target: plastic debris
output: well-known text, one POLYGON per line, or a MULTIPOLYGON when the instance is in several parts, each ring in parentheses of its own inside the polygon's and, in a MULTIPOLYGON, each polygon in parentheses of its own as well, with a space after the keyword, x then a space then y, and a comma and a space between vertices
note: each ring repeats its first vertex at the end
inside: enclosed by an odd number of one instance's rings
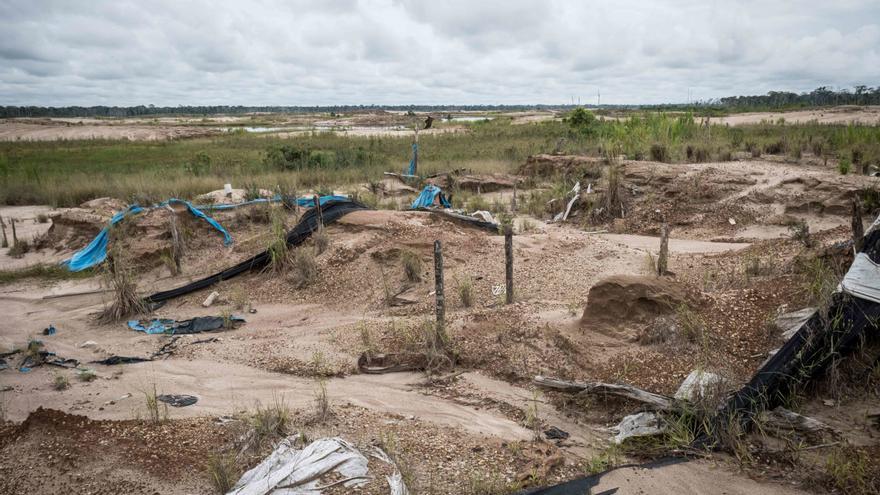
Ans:
POLYGON ((219 316, 205 316, 179 321, 172 319, 132 320, 127 322, 128 327, 134 330, 150 334, 190 334, 216 330, 229 326, 245 322, 244 318, 236 316, 232 316, 227 318, 219 316))
POLYGON ((711 391, 713 387, 717 388, 724 382, 724 378, 717 374, 697 369, 691 372, 682 383, 674 395, 674 399, 682 400, 695 401, 706 396, 707 392, 711 391))
POLYGON ((643 412, 637 414, 625 416, 622 421, 613 429, 619 433, 612 439, 614 443, 620 444, 630 437, 650 436, 657 435, 664 432, 666 428, 661 424, 661 420, 659 416, 652 412, 643 412))
POLYGON ((209 296, 205 299, 203 303, 202 302, 203 307, 210 307, 215 301, 219 296, 219 293, 216 291, 212 291, 209 296))
POLYGON ((51 324, 49 326, 44 329, 43 328, 42 334, 47 336, 51 335, 55 335, 57 333, 57 329, 51 324))
POLYGON ((189 395, 183 395, 163 394, 156 397, 157 400, 170 405, 174 407, 184 407, 189 406, 194 404, 198 401, 197 397, 189 395))
POLYGON ((561 440, 569 438, 569 433, 554 426, 544 431, 546 438, 552 440, 561 440))

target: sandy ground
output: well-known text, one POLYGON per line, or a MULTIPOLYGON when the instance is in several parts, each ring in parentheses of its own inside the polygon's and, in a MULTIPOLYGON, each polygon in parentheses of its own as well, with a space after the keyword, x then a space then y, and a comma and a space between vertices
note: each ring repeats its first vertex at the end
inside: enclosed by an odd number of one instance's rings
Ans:
POLYGON ((823 124, 844 124, 855 123, 869 125, 880 125, 880 107, 872 106, 859 107, 855 106, 843 106, 824 109, 813 110, 778 112, 756 112, 735 114, 723 117, 711 118, 710 122, 714 123, 736 125, 761 123, 763 121, 770 123, 775 123, 780 119, 784 119, 788 123, 805 123, 813 121, 823 124))
POLYGON ((94 124, 74 125, 69 124, 59 125, 50 123, 42 124, 34 124, 9 121, 1 121, 0 126, 0 141, 41 141, 98 139, 150 141, 202 136, 218 132, 209 128, 174 126, 105 125, 94 124))
MULTIPOLYGON (((753 161, 682 165, 627 162, 626 176, 640 191, 626 220, 607 225, 603 234, 577 225, 535 222, 535 229, 514 236, 516 304, 502 306, 494 289, 504 282, 503 237, 426 212, 370 211, 352 213, 326 228, 331 247, 317 259, 320 278, 306 290, 295 289, 283 275, 249 274, 218 285, 222 300, 208 309, 200 306, 208 290, 183 297, 156 311, 156 316, 178 318, 240 312, 248 321, 238 329, 176 337, 135 333, 121 323, 103 324, 94 319, 106 297, 97 278, 57 281, 26 280, 0 286, 0 351, 23 346, 29 339, 42 339, 47 349, 97 371, 96 381, 79 381, 74 370, 42 366, 23 374, 12 368, 0 372, 0 403, 7 419, 20 423, 42 406, 98 421, 90 429, 116 425, 123 431, 146 417, 145 392, 155 386, 159 393, 195 395, 200 400, 193 406, 169 409, 170 425, 194 425, 196 435, 208 435, 217 419, 281 399, 300 415, 310 413, 322 383, 338 419, 313 429, 313 435, 336 433, 369 440, 399 426, 413 437, 413 464, 425 471, 439 458, 450 480, 507 466, 502 476, 512 479, 528 455, 511 444, 534 447, 535 428, 561 427, 571 437, 552 446, 564 459, 545 482, 563 481, 584 472, 584 462, 607 448, 611 427, 632 409, 577 404, 529 384, 534 374, 625 382, 670 394, 706 352, 741 384, 777 343, 765 331, 766 316, 784 304, 803 301, 784 266, 801 250, 775 218, 786 215, 806 220, 820 244, 846 239, 848 193, 876 183, 874 178, 839 175, 816 166, 753 161), (714 339, 708 349, 648 345, 581 323, 581 315, 591 287, 610 275, 647 275, 646 257, 659 249, 657 214, 674 224, 669 263, 677 281, 703 294, 699 305, 714 339), (447 331, 458 349, 461 374, 446 383, 426 386, 424 373, 358 374, 354 363, 365 347, 384 352, 404 350, 433 315, 432 240, 443 239, 447 289, 447 331), (173 346, 172 354, 146 363, 106 366, 89 363, 113 355, 148 357, 164 345, 173 346), (773 258, 780 269, 752 277, 743 275, 743 260, 773 258), (400 264, 406 250, 421 260, 420 281, 407 281, 400 264), (476 468, 462 461, 468 455, 482 456, 478 446, 500 446, 476 468), (466 308, 458 295, 463 279, 472 282, 474 305, 466 308), (406 302, 388 307, 384 294, 401 288, 406 302), (53 385, 58 375, 69 378, 70 388, 57 391, 53 385), (49 323, 59 329, 56 335, 40 335, 49 323), (255 313, 234 306, 243 297, 255 313)), ((603 476, 601 487, 627 493, 732 493, 798 493, 799 488, 753 480, 723 464, 699 461, 652 470, 624 468, 603 476)), ((174 287, 258 252, 266 226, 239 222, 230 214, 217 217, 234 232, 235 245, 223 249, 215 236, 194 240, 186 255, 182 275, 171 277, 160 267, 144 273, 138 281, 143 292, 174 287)), ((48 210, 44 207, 0 208, 3 218, 20 217, 28 235, 39 235, 47 225, 26 220, 48 210)), ((166 493, 207 492, 197 460, 187 476, 175 474, 181 485, 162 487, 166 493)), ((131 493, 146 493, 159 483, 132 467, 132 473, 111 470, 120 482, 143 481, 131 493)), ((0 269, 8 270, 63 254, 46 251, 15 260, 0 253, 0 269)), ((0 473, 21 472, 14 441, 0 448, 0 473)), ((425 493, 452 493, 464 485, 444 486, 425 493)), ((220 440, 211 440, 206 448, 221 449, 220 440)))

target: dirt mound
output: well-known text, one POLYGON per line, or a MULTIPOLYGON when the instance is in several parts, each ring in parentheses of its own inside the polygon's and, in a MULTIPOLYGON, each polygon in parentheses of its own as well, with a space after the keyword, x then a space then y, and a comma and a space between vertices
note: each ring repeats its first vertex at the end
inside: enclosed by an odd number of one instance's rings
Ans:
MULTIPOLYGON (((197 200, 201 203, 215 204, 242 203, 249 199, 249 191, 245 189, 232 189, 230 193, 226 193, 225 189, 221 189, 198 195, 197 200)), ((255 194, 262 198, 270 198, 274 195, 272 191, 265 189, 258 189, 255 194)))
POLYGON ((526 161, 519 169, 517 173, 523 176, 528 176, 547 177, 557 175, 566 175, 574 172, 580 169, 588 169, 597 167, 602 163, 602 159, 598 158, 578 155, 561 155, 539 154, 537 155, 529 156, 526 161))
POLYGON ((182 484, 189 493, 199 492, 207 481, 200 478, 207 454, 230 440, 232 431, 205 418, 179 420, 157 424, 140 421, 99 421, 50 409, 38 408, 20 425, 4 431, 0 445, 0 493, 54 493, 65 492, 88 493, 168 493, 182 484))
POLYGON ((459 189, 479 193, 484 193, 493 192, 505 189, 512 189, 516 183, 521 182, 518 178, 505 174, 466 174, 446 173, 430 178, 425 182, 436 185, 446 190, 450 190, 456 187, 459 189))
POLYGON ((632 275, 615 275, 601 281, 590 289, 587 304, 580 321, 581 328, 595 330, 615 336, 625 338, 635 338, 637 326, 647 324, 659 316, 673 313, 679 305, 689 299, 684 288, 672 279, 667 278, 632 275))

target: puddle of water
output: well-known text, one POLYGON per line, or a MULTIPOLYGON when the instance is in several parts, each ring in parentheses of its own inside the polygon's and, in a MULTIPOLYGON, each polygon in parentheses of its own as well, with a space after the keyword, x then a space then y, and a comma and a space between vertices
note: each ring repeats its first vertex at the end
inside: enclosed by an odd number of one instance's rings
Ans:
POLYGON ((452 119, 453 122, 470 122, 485 121, 492 120, 492 117, 478 116, 453 116, 452 119))

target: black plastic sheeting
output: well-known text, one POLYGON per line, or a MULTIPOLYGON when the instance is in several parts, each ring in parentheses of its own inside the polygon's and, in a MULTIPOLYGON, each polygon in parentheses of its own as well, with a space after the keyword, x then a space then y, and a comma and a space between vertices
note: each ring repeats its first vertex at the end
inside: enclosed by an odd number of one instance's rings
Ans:
MULTIPOLYGON (((223 280, 227 280, 246 272, 256 269, 261 269, 267 266, 270 260, 270 255, 268 251, 264 251, 231 267, 202 279, 174 289, 155 293, 145 298, 145 302, 151 306, 213 285, 223 280)), ((299 222, 287 235, 287 243, 291 246, 298 246, 304 242, 318 226, 318 216, 315 208, 311 208, 304 213, 299 222)), ((353 211, 370 209, 357 201, 349 200, 332 200, 325 203, 321 208, 324 225, 334 222, 346 214, 353 211)))
POLYGON ((602 477, 606 474, 619 469, 626 468, 655 469, 687 461, 687 458, 674 457, 670 457, 653 461, 643 464, 628 464, 615 467, 600 473, 568 481, 554 486, 528 489, 517 493, 516 495, 600 495, 617 493, 618 488, 612 488, 603 492, 595 493, 591 490, 599 484, 602 477))

